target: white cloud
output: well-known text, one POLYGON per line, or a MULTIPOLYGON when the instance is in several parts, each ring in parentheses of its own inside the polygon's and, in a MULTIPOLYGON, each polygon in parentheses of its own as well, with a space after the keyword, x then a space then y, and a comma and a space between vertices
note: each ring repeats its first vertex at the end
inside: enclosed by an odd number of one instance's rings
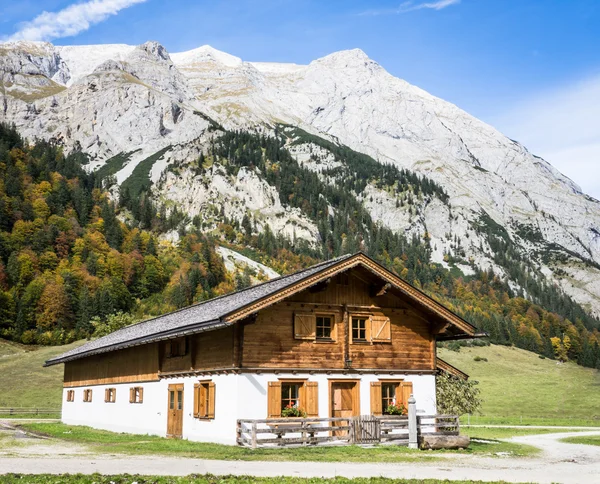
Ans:
POLYGON ((72 36, 89 29, 92 25, 102 22, 110 16, 115 15, 121 10, 136 4, 142 3, 148 0, 91 0, 86 2, 73 4, 57 12, 43 12, 32 20, 19 25, 18 31, 4 39, 10 41, 18 40, 49 41, 53 39, 72 36))
POLYGON ((400 14, 423 9, 427 9, 440 10, 453 5, 459 4, 462 0, 440 0, 429 2, 416 3, 414 0, 405 1, 396 8, 388 9, 381 9, 369 10, 361 13, 361 15, 370 15, 374 16, 379 15, 400 14))
POLYGON ((521 142, 532 152, 541 156, 581 186, 583 191, 600 200, 600 75, 560 88, 538 94, 509 109, 496 118, 491 120, 494 125, 508 136, 521 142))

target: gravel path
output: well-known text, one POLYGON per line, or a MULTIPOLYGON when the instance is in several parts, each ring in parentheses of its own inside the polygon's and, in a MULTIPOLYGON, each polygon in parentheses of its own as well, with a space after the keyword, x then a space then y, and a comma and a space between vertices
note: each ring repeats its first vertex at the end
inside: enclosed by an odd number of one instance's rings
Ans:
POLYGON ((350 463, 221 461, 153 456, 139 456, 129 457, 110 455, 86 455, 84 446, 62 446, 60 450, 65 453, 59 457, 55 450, 48 454, 39 448, 30 447, 26 458, 12 451, 10 456, 0 454, 0 473, 81 473, 165 475, 182 475, 210 473, 217 475, 293 476, 298 477, 377 477, 431 479, 472 480, 518 482, 600 484, 600 447, 558 442, 562 437, 600 435, 600 429, 594 431, 572 432, 514 437, 509 441, 536 446, 543 450, 542 455, 532 458, 499 457, 495 458, 469 455, 456 459, 426 463, 350 463))

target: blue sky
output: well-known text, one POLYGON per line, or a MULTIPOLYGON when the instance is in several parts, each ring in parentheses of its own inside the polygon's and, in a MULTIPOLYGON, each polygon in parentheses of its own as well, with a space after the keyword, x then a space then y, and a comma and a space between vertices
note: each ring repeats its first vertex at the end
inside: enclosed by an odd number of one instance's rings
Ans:
POLYGON ((250 61, 275 61, 305 63, 334 51, 359 47, 393 74, 457 105, 498 128, 507 135, 522 142, 532 151, 546 158, 596 198, 600 198, 600 0, 416 0, 410 1, 304 0, 95 0, 84 2, 70 0, 0 0, 0 40, 16 35, 40 36, 57 44, 116 43, 138 44, 150 39, 159 41, 172 53, 207 44, 250 61), (88 3, 85 9, 76 3, 88 3))

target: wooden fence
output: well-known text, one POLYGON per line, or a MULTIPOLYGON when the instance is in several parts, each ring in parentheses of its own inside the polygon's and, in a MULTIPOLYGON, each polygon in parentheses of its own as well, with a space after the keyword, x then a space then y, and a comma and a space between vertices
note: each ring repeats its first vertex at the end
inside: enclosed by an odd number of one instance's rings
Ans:
POLYGON ((0 417, 9 417, 13 415, 55 415, 60 418, 61 412, 61 408, 49 408, 17 407, 0 407, 0 417))
POLYGON ((341 418, 292 418, 249 420, 241 419, 237 421, 237 441, 239 445, 249 446, 253 448, 270 444, 279 446, 292 445, 315 445, 321 443, 341 442, 350 443, 352 439, 352 418, 341 418))
MULTIPOLYGON (((237 421, 237 444, 254 448, 266 446, 311 445, 335 443, 347 445, 356 444, 393 443, 400 445, 409 445, 409 418, 405 416, 378 416, 364 415, 359 417, 341 418, 291 418, 252 420, 241 419, 237 421)), ((435 433, 447 435, 458 435, 459 429, 458 417, 450 415, 424 415, 416 417, 417 433, 435 433)))

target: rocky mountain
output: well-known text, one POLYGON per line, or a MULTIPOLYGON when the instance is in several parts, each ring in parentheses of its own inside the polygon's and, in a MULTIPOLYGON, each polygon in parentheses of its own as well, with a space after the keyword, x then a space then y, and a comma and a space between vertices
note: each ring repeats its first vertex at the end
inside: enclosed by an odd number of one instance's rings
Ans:
MULTIPOLYGON (((309 246, 318 247, 322 234, 317 221, 302 205, 281 197, 282 189, 271 181, 272 163, 260 168, 256 163, 234 170, 225 162, 236 155, 226 152, 213 156, 225 131, 241 130, 284 140, 286 150, 305 171, 315 174, 324 187, 346 187, 376 223, 409 237, 418 236, 430 246, 431 259, 464 276, 490 268, 526 294, 532 291, 530 279, 556 285, 594 314, 600 315, 600 202, 582 193, 578 186, 525 147, 453 105, 389 74, 360 50, 341 51, 304 65, 248 62, 206 46, 186 52, 170 54, 156 41, 141 45, 55 46, 47 43, 19 42, 0 44, 0 120, 15 123, 24 136, 56 140, 68 151, 79 150, 88 158, 86 169, 108 176, 135 191, 152 184, 152 198, 189 215, 184 224, 196 218, 207 231, 225 220, 241 222, 250 215, 258 232, 268 229, 293 241, 305 240, 309 246), (417 173, 422 189, 399 179, 417 173)), ((337 209, 329 198, 327 211, 333 216, 337 209)))

